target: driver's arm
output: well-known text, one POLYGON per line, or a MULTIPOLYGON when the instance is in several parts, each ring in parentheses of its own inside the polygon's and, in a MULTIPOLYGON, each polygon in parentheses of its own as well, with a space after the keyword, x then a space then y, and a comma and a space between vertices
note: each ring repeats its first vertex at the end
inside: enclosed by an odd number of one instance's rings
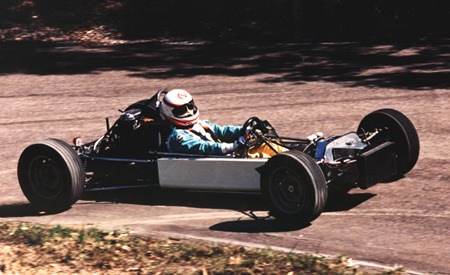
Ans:
POLYGON ((242 133, 242 131, 241 133, 242 127, 241 126, 227 125, 221 126, 217 124, 212 123, 208 121, 204 121, 201 123, 203 123, 209 127, 216 135, 221 141, 231 143, 237 140, 242 133))
POLYGON ((174 129, 169 136, 168 141, 168 150, 172 152, 185 153, 195 154, 212 155, 224 155, 232 152, 236 147, 234 143, 218 142, 204 140, 199 137, 194 135, 188 131, 184 130, 174 129))

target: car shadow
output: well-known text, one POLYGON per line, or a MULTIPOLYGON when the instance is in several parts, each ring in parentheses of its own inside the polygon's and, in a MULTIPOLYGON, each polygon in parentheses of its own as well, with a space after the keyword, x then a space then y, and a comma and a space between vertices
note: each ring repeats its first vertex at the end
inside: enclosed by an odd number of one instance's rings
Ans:
MULTIPOLYGON (((221 209, 225 209, 237 211, 247 215, 247 217, 231 221, 220 222, 209 227, 210 230, 217 231, 241 233, 278 232, 283 232, 300 230, 310 226, 310 223, 285 223, 277 221, 272 217, 268 215, 268 210, 267 205, 262 195, 258 194, 224 193, 183 191, 177 190, 166 190, 151 188, 149 189, 121 190, 94 192, 85 193, 82 200, 102 201, 148 205, 179 206, 198 208, 221 209), (267 214, 261 217, 260 211, 267 214), (259 211, 256 216, 253 211, 259 211)), ((334 195, 330 196, 324 212, 334 212, 347 211, 363 203, 377 195, 370 193, 353 193, 355 194, 334 195)))
MULTIPOLYGON (((285 223, 276 221, 273 217, 256 217, 252 220, 240 220, 221 222, 210 227, 210 230, 229 232, 251 233, 272 232, 283 232, 300 230, 310 226, 310 222, 304 223, 301 222, 297 223, 285 223)), ((360 193, 356 194, 334 195, 330 196, 325 209, 324 212, 334 212, 347 211, 359 205, 377 195, 368 193, 367 193, 360 193)))
POLYGON ((42 212, 37 211, 30 203, 18 203, 16 204, 4 205, 0 205, 0 218, 25 217, 42 216, 42 212))
POLYGON ((259 211, 266 210, 264 201, 261 195, 250 193, 224 193, 196 191, 174 190, 169 190, 157 188, 144 188, 140 189, 117 190, 84 192, 82 199, 99 202, 103 201, 121 203, 148 205, 177 206, 184 206, 198 208, 225 209, 239 211, 259 211))
POLYGON ((243 213, 243 217, 236 220, 221 222, 209 227, 210 230, 217 231, 242 233, 273 232, 282 232, 299 230, 310 225, 308 224, 281 223, 268 215, 268 209, 262 194, 246 193, 232 193, 204 192, 176 190, 166 190, 155 188, 150 189, 122 190, 118 190, 103 192, 104 191, 84 193, 83 200, 91 200, 99 202, 104 201, 120 203, 126 203, 148 205, 179 206, 187 207, 215 209, 226 209, 243 213), (255 214, 256 210, 259 213, 255 214))
MULTIPOLYGON (((220 222, 209 227, 210 230, 215 231, 242 233, 283 232, 300 230, 310 226, 312 223, 285 223, 277 221, 272 217, 268 215, 268 209, 263 197, 259 194, 226 193, 208 192, 200 192, 173 190, 164 190, 157 188, 146 188, 142 189, 114 190, 105 191, 87 192, 83 194, 82 200, 97 202, 109 202, 146 205, 178 206, 198 208, 219 209, 226 209, 240 212, 248 216, 236 220, 220 222), (260 212, 266 213, 262 217, 260 212), (258 211, 257 216, 253 213, 258 211)), ((363 203, 377 195, 370 193, 356 193, 337 196, 330 196, 324 212, 334 212, 347 211, 363 203)), ((30 203, 17 203, 8 205, 0 205, 0 218, 27 217, 41 216, 52 214, 37 211, 30 203)))
POLYGON ((218 223, 209 227, 210 230, 215 231, 229 232, 240 233, 249 233, 280 232, 284 232, 295 231, 303 229, 311 225, 311 223, 287 223, 279 222, 272 218, 257 218, 259 219, 247 220, 243 220, 227 221, 218 223))

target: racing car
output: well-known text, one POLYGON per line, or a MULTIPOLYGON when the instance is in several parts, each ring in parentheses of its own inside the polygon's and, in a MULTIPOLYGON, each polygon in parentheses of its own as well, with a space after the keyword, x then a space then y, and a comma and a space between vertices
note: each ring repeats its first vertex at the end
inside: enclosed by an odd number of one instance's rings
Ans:
POLYGON ((25 196, 37 210, 54 213, 69 209, 87 191, 148 187, 219 192, 238 192, 263 194, 270 214, 277 220, 287 222, 310 222, 319 216, 325 208, 330 193, 346 193, 353 188, 367 189, 377 183, 399 179, 413 168, 419 156, 419 138, 414 125, 403 113, 393 109, 382 109, 374 111, 362 118, 356 130, 340 135, 324 136, 320 133, 306 138, 296 138, 279 135, 269 121, 254 117, 249 118, 242 127, 245 138, 236 152, 223 156, 179 153, 167 151, 166 140, 172 126, 161 115, 159 109, 164 90, 160 90, 149 99, 141 100, 127 107, 112 125, 106 117, 106 134, 86 144, 76 137, 71 145, 59 139, 50 138, 30 145, 23 150, 18 161, 18 177, 20 186, 25 196), (249 158, 248 150, 263 145, 274 151, 269 158, 249 158), (274 146, 285 148, 282 152, 276 151, 274 146))

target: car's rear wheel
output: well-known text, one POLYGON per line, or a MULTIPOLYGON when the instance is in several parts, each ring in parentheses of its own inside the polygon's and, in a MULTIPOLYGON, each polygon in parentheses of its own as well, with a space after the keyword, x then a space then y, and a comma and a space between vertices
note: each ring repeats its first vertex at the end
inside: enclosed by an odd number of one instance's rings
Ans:
POLYGON ((20 157, 18 165, 18 177, 21 188, 24 194, 34 207, 41 211, 52 212, 58 212, 66 210, 80 198, 84 189, 85 176, 83 163, 72 147, 63 141, 55 139, 48 139, 28 146, 23 152, 20 157))
POLYGON ((376 131, 380 131, 370 142, 375 145, 380 144, 386 141, 391 141, 396 143, 396 147, 398 158, 398 166, 400 174, 402 175, 410 171, 416 163, 418 159, 420 148, 418 134, 412 122, 402 113, 393 109, 380 109, 369 114, 363 118, 358 127, 357 130, 358 135, 365 136, 376 131))
POLYGON ((268 201, 271 214, 278 220, 291 223, 307 223, 318 217, 324 209, 326 204, 328 194, 326 181, 322 171, 313 158, 303 152, 297 151, 289 151, 273 156, 265 165, 261 172, 261 187, 263 194, 268 201))

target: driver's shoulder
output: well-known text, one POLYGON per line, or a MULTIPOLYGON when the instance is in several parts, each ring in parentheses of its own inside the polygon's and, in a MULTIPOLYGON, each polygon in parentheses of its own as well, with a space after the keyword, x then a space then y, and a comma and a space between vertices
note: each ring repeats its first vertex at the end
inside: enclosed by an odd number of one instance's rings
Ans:
POLYGON ((192 134, 190 129, 181 128, 173 127, 169 135, 169 136, 173 137, 186 136, 190 136, 192 134))

